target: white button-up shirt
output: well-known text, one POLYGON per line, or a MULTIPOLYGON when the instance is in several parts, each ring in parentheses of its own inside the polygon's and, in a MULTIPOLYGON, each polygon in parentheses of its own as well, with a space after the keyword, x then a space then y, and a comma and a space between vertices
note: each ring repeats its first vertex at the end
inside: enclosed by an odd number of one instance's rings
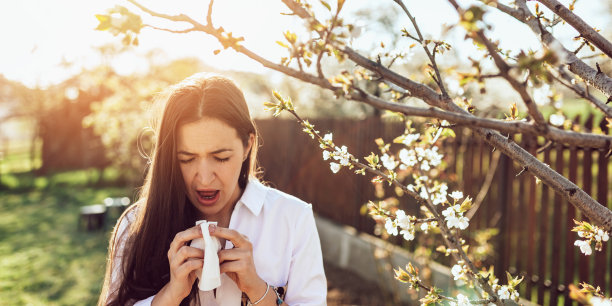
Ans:
MULTIPOLYGON (((231 215, 229 227, 248 237, 253 246, 253 258, 258 275, 271 286, 287 287, 284 301, 289 305, 326 305, 327 282, 324 273, 320 242, 311 206, 297 198, 272 188, 262 185, 259 181, 251 179, 231 215)), ((215 296, 212 291, 199 291, 201 305, 240 305, 242 293, 235 283, 226 275, 221 275, 221 286, 217 288, 215 296)), ((116 253, 111 280, 110 292, 117 289, 122 279, 120 267, 126 240, 125 233, 129 223, 133 222, 135 214, 133 209, 123 219, 118 227, 116 253)), ((134 306, 151 305, 154 295, 144 300, 137 302, 134 306)), ((227 240, 225 250, 233 247, 231 242, 227 240)))

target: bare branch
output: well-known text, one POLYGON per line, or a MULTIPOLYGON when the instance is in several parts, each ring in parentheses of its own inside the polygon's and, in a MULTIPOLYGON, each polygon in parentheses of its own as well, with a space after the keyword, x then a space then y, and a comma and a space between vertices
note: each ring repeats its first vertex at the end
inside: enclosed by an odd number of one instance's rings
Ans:
POLYGON ((195 26, 196 24, 200 26, 205 27, 199 23, 188 16, 183 14, 177 15, 169 15, 161 13, 156 12, 142 5, 138 2, 134 0, 126 0, 131 3, 137 7, 141 10, 152 16, 164 19, 175 21, 186 22, 191 24, 195 26))
MULTIPOLYGON (((517 80, 510 75, 510 67, 499 54, 497 46, 492 43, 484 33, 482 29, 467 34, 474 40, 478 41, 485 45, 489 54, 493 58, 495 65, 499 68, 500 73, 520 96, 527 108, 528 112, 535 122, 537 127, 543 131, 545 131, 548 127, 546 121, 541 113, 538 109, 537 106, 527 91, 527 85, 517 80)), ((461 17, 464 13, 462 8, 453 0, 449 0, 461 17)))
POLYGON ((612 118, 612 108, 589 93, 587 89, 583 89, 576 84, 571 83, 575 79, 565 71, 563 67, 559 67, 558 69, 552 69, 548 70, 551 71, 554 79, 560 83, 573 91, 581 97, 589 101, 593 105, 601 110, 607 118, 612 118))
POLYGON ((197 29, 193 27, 187 29, 181 30, 176 30, 164 28, 157 27, 152 25, 144 24, 143 27, 148 27, 153 29, 156 30, 164 31, 177 34, 189 33, 190 32, 197 31, 197 29))
POLYGON ((406 115, 441 119, 470 127, 479 127, 495 129, 506 134, 511 134, 521 133, 542 136, 556 142, 574 145, 581 147, 595 147, 599 149, 608 150, 612 148, 612 136, 583 133, 559 129, 551 126, 544 133, 531 123, 520 121, 510 121, 495 119, 477 117, 467 113, 460 113, 442 110, 433 107, 425 108, 414 107, 402 104, 390 102, 366 92, 358 88, 354 88, 360 93, 356 95, 350 95, 348 98, 366 103, 374 107, 396 112, 402 113, 406 115))
MULTIPOLYGON (((553 170, 515 143, 509 141, 497 132, 489 129, 474 127, 473 130, 489 144, 498 149, 518 163, 529 168, 531 173, 562 196, 595 223, 600 225, 608 231, 612 231, 612 211, 597 202, 588 194, 562 175, 553 170)), ((353 61, 359 65, 380 75, 391 82, 411 92, 413 96, 421 99, 430 105, 437 106, 449 111, 461 113, 469 115, 469 113, 455 104, 452 100, 437 94, 430 88, 406 78, 365 57, 348 47, 340 49, 353 61)), ((315 19, 294 0, 282 0, 295 14, 306 20, 315 19)))
MULTIPOLYGON (((478 283, 482 289, 488 293, 490 297, 485 303, 494 303, 500 305, 502 304, 497 295, 488 282, 484 277, 478 274, 478 270, 462 248, 462 243, 455 236, 447 225, 443 216, 437 211, 436 207, 431 201, 431 199, 425 199, 413 190, 408 189, 408 187, 400 182, 394 177, 378 169, 369 166, 360 162, 351 155, 349 161, 351 165, 357 168, 362 169, 372 174, 383 178, 402 190, 406 194, 414 198, 418 204, 426 207, 428 211, 432 214, 437 221, 443 239, 445 243, 449 248, 458 250, 451 254, 456 261, 463 261, 468 267, 471 272, 467 274, 470 278, 478 283)), ((317 139, 319 143, 325 143, 319 133, 313 129, 311 125, 307 124, 293 109, 287 109, 298 121, 304 127, 310 129, 310 133, 317 139)))
POLYGON ((598 48, 610 58, 612 58, 612 44, 600 34, 596 31, 582 19, 556 0, 536 0, 543 4, 577 30, 580 34, 583 37, 598 48))
MULTIPOLYGON (((566 178, 550 168, 515 143, 509 141, 497 132, 489 129, 477 127, 471 127, 476 133, 492 146, 498 149, 522 166, 526 166, 532 174, 538 177, 544 183, 563 196, 566 200, 577 208, 587 217, 596 224, 601 226, 607 231, 612 231, 612 211, 597 202, 584 191, 566 178)), ((340 50, 357 64, 379 74, 389 81, 411 92, 412 96, 420 98, 431 106, 439 106, 447 111, 472 116, 468 112, 453 103, 451 99, 442 97, 429 87, 406 78, 364 57, 348 47, 344 47, 340 50)), ((232 48, 239 52, 244 54, 268 68, 273 69, 299 79, 334 91, 338 89, 324 79, 277 64, 271 62, 240 45, 233 45, 232 48)), ((282 0, 295 14, 308 20, 312 19, 300 5, 291 0, 282 0)), ((223 41, 221 34, 210 25, 205 26, 191 20, 197 29, 216 37, 219 41, 223 41)), ((185 21, 183 17, 164 15, 153 12, 155 16, 176 21, 185 21)), ((134 0, 127 0, 134 3, 134 0)))
POLYGON ((440 72, 435 59, 435 56, 437 45, 433 48, 433 55, 428 48, 424 43, 424 39, 415 18, 414 18, 405 5, 402 0, 392 0, 395 2, 401 7, 410 20, 418 35, 418 39, 414 37, 409 36, 420 43, 427 55, 429 59, 436 74, 436 78, 437 78, 436 82, 440 90, 445 97, 448 97, 448 94, 443 83, 440 72))
POLYGON ((471 220, 477 211, 484 201, 485 198, 488 193, 494 177, 496 172, 500 157, 499 151, 495 151, 492 155, 488 170, 484 180, 483 184, 474 201, 474 203, 468 212, 466 212, 465 217, 471 220))
POLYGON ((612 97, 612 79, 603 73, 597 71, 582 61, 572 52, 564 48, 560 42, 549 32, 541 28, 536 18, 530 12, 524 0, 518 0, 514 2, 520 8, 516 9, 505 5, 498 4, 494 7, 522 22, 528 26, 540 39, 544 45, 561 53, 561 56, 565 58, 565 63, 570 71, 579 76, 588 83, 602 92, 608 97, 612 97))

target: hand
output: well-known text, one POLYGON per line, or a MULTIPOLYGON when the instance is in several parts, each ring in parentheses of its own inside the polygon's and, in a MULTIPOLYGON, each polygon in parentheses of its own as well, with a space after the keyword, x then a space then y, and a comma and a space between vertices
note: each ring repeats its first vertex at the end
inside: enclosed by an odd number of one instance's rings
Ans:
POLYGON ((183 299, 188 296, 197 277, 195 272, 199 269, 202 269, 204 254, 203 250, 188 246, 187 243, 192 240, 198 238, 202 238, 202 234, 200 226, 195 226, 184 231, 177 233, 170 245, 168 253, 168 257, 170 268, 170 281, 163 290, 172 296, 173 301, 177 299, 179 303, 183 299))
POLYGON ((253 258, 253 250, 252 245, 247 237, 234 230, 220 227, 211 227, 210 230, 211 235, 231 241, 234 246, 234 249, 222 250, 218 253, 220 265, 220 272, 225 273, 235 282, 240 290, 248 295, 252 299, 258 299, 264 294, 267 284, 257 274, 253 258))

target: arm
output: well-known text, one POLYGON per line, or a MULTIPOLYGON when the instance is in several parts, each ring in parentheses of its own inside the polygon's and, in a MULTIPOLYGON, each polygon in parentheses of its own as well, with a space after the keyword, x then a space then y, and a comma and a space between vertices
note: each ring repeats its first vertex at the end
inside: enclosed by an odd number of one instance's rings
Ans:
MULTIPOLYGON (((171 282, 174 278, 174 283, 170 282, 163 287, 157 294, 140 301, 135 302, 134 306, 168 305, 178 305, 189 292, 196 277, 193 271, 201 267, 203 255, 202 251, 185 245, 187 241, 203 236, 199 227, 193 227, 177 234, 170 247, 168 255, 172 273, 172 277, 171 282), (186 282, 183 285, 181 281, 186 282)), ((119 222, 114 239, 113 243, 111 267, 112 271, 107 298, 115 297, 118 290, 124 278, 122 267, 122 260, 125 253, 129 232, 128 228, 134 217, 134 212, 128 212, 119 222)))
POLYGON ((304 207, 302 212, 298 216, 295 227, 292 234, 292 256, 290 269, 287 286, 287 292, 285 298, 285 302, 289 305, 326 305, 327 282, 324 272, 321 248, 320 242, 311 206, 309 205, 304 207))

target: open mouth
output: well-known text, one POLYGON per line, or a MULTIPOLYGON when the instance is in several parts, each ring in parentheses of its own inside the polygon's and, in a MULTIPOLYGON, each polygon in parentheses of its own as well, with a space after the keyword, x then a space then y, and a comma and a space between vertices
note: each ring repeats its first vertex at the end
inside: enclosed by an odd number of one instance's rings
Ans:
POLYGON ((197 191, 198 199, 201 204, 206 205, 211 205, 215 203, 218 199, 220 194, 220 190, 205 190, 201 191, 197 191))

